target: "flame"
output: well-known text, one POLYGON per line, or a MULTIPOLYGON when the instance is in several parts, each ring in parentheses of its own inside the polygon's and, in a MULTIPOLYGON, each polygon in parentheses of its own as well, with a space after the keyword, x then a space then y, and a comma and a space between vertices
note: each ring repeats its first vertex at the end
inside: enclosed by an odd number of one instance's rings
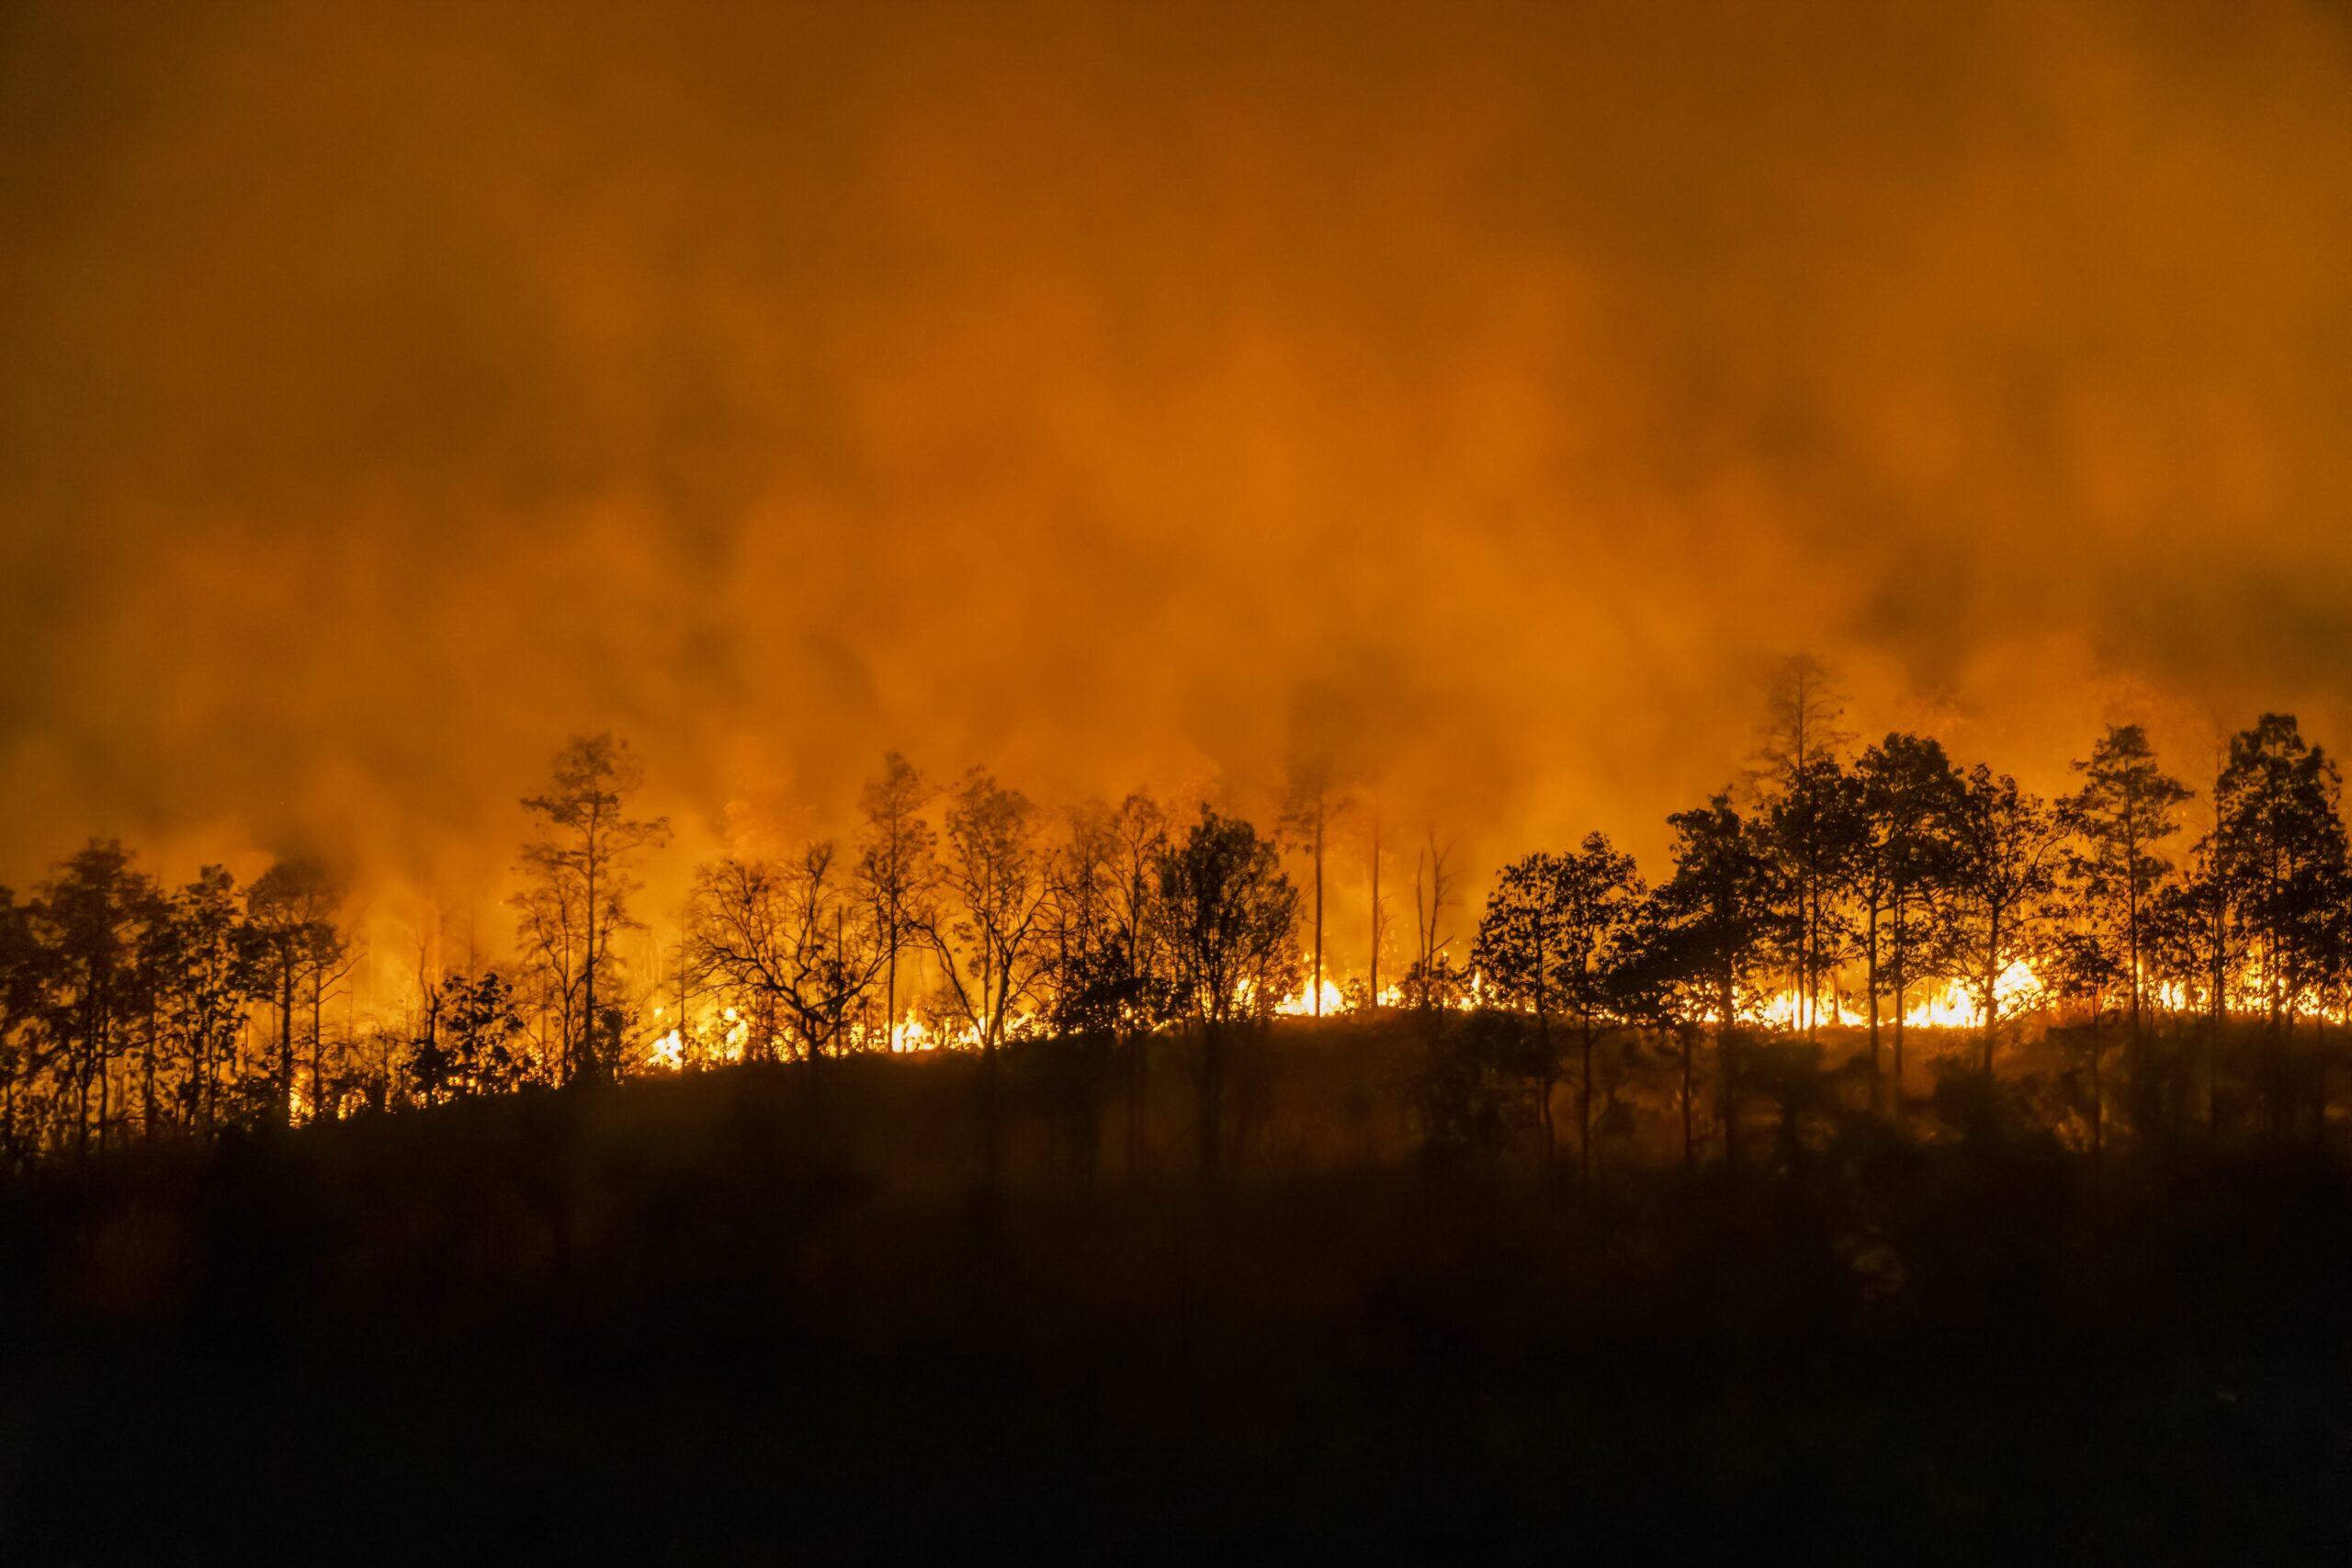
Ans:
MULTIPOLYGON (((1974 984, 1948 980, 1939 986, 1909 991, 1900 1014, 1905 1028, 1977 1029, 1984 1023, 1980 991, 1974 984)), ((2041 995, 2041 986, 2031 966, 2021 961, 2011 963, 1995 980, 1996 1003, 2005 1017, 2032 1004, 2041 995)), ((1815 1021, 1825 1027, 1866 1027, 1869 1021, 1867 1006, 1857 1005, 1855 997, 1833 988, 1815 1001, 1815 1021)), ((1755 1010, 1763 1022, 1777 1029, 1802 1029, 1805 1012, 1801 993, 1788 989, 1768 998, 1755 1010)), ((1882 1025, 1894 1021, 1893 1010, 1881 1010, 1882 1025)))
MULTIPOLYGON (((1315 1015, 1318 1010, 1314 1003, 1317 994, 1312 987, 1304 987, 1282 999, 1273 1010, 1280 1015, 1295 1017, 1315 1015)), ((1345 1010, 1345 998, 1339 986, 1328 977, 1322 980, 1319 989, 1320 1012, 1325 1015, 1332 1015, 1345 1010)))
POLYGON ((955 1047, 955 1042, 923 1024, 911 1007, 902 1021, 895 1023, 890 1028, 888 1048, 891 1053, 901 1055, 955 1047))
MULTIPOLYGON (((692 1025, 691 1019, 684 1017, 651 1042, 641 1062, 648 1071, 678 1073, 693 1066, 738 1063, 743 1060, 752 1025, 729 1006, 697 1028, 692 1025)), ((658 1006, 651 1010, 657 1024, 667 1016, 667 1010, 658 1006)))
MULTIPOLYGON (((653 1041, 643 1060, 649 1071, 679 1072, 691 1066, 741 1062, 752 1024, 729 1006, 696 1029, 684 1022, 672 1027, 653 1041)), ((982 1043, 982 1025, 928 1021, 912 1007, 887 1031, 861 1021, 851 1032, 852 1049, 882 1049, 894 1055, 978 1051, 982 1043)), ((1984 1025, 1978 990, 1973 984, 1951 982, 1911 992, 1901 1015, 1905 1028, 1974 1030, 1984 1025)), ((2012 963, 1995 981, 1996 998, 2005 1018, 2035 1006, 2043 995, 2041 982, 2029 964, 2012 963)), ((1765 997, 1743 996, 1742 1010, 1770 1027, 1790 1031, 1804 1027, 1802 998, 1792 989, 1765 997)), ((1816 1003, 1816 1022, 1828 1027, 1865 1027, 1868 1013, 1853 995, 1832 987, 1816 1003)), ((1343 981, 1328 976, 1319 985, 1323 1014, 1333 1017, 1350 1010, 1349 986, 1363 988, 1353 976, 1343 981)), ((1490 1004, 1484 976, 1474 972, 1451 1006, 1464 1012, 1490 1004)), ((1312 1017, 1315 991, 1304 985, 1275 1004, 1280 1017, 1312 1017)), ((2171 1011, 2184 1009, 2188 994, 2177 982, 2167 982, 2150 990, 2155 1006, 2171 1011)), ((1022 1011, 1005 1020, 1007 1038, 1024 1036, 1036 1029, 1035 1015, 1022 1011)), ((1403 985, 1393 981, 1378 992, 1376 1006, 1394 1009, 1406 1005, 1403 985)), ((2321 1011, 2312 998, 2300 1006, 2306 1016, 2321 1011)), ((2260 998, 2244 1001, 2244 1010, 2260 1010, 2260 998)), ((1883 1025, 1894 1021, 1891 1008, 1880 1014, 1883 1025)), ((652 1009, 656 1024, 665 1017, 665 1009, 652 1009)), ((304 1108, 299 1089, 295 1090, 298 1111, 304 1108)))

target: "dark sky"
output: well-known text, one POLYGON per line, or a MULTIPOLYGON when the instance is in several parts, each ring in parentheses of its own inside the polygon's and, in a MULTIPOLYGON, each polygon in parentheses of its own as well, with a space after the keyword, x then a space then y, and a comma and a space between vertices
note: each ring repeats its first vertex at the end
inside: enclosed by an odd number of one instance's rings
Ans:
POLYGON ((1736 771, 1774 657, 1809 647, 1846 667, 1860 728, 1931 724, 1962 750, 2052 779, 2105 717, 2149 716, 2178 753, 2274 705, 2335 738, 2352 680, 2352 20, 2344 4, 1401 5, 196 5, 14 4, 0 14, 0 874, 20 881, 94 829, 180 856, 331 845, 372 878, 489 875, 510 857, 515 800, 567 731, 611 727, 635 737, 690 845, 791 802, 823 822, 887 744, 944 771, 983 759, 1047 799, 1150 782, 1255 798, 1291 746, 1340 744, 1407 819, 1451 826, 1483 857, 1601 824, 1650 849, 1660 816, 1736 771))

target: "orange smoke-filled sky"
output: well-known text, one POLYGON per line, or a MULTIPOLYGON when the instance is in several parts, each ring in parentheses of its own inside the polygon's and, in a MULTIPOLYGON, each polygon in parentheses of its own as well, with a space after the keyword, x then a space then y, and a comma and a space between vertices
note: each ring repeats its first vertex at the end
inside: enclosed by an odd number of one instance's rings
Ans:
POLYGON ((634 737, 687 850, 784 801, 831 820, 888 745, 944 773, 981 760, 1047 800, 1148 783, 1261 802, 1291 750, 1336 745, 1406 822, 1462 834, 1477 860, 1603 826, 1652 851, 1660 818, 1737 771, 1774 658, 1809 648, 1845 668, 1860 730, 1912 723, 2048 784, 2104 718, 2148 717, 2192 776, 2213 728, 2283 705, 2335 739, 2352 674, 2352 8, 2314 0, 2222 4, 1314 5, 142 5, 36 0, 0 17, 0 874, 20 883, 94 830, 193 856, 325 848, 367 878, 492 878, 511 857, 518 797, 567 732, 610 728, 634 737))

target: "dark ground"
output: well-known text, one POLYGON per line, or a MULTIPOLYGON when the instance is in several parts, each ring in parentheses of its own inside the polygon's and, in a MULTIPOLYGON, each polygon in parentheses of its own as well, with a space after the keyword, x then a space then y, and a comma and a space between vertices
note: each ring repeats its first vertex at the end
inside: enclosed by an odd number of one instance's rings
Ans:
POLYGON ((992 1206, 952 1188, 954 1074, 877 1062, 812 1096, 796 1072, 731 1073, 587 1096, 536 1095, 196 1151, 158 1151, 35 1174, 0 1196, 0 1558, 7 1562, 449 1560, 1327 1559, 1419 1561, 1680 1556, 1930 1562, 2340 1560, 2352 1543, 2352 1179, 2316 1158, 2111 1157, 2103 1168, 2028 1140, 1917 1148, 1867 1128, 1837 1136, 1792 1171, 1623 1174, 1589 1200, 1476 1164, 1442 1178, 1408 1163, 1243 1175, 1214 1200, 1183 1178, 1016 1184, 992 1206), (916 1178, 854 1157, 841 1128, 889 1122, 916 1178))

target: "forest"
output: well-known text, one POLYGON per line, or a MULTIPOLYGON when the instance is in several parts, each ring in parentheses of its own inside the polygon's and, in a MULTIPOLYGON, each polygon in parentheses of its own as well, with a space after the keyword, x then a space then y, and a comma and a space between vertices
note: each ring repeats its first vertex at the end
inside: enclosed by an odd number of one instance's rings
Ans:
POLYGON ((1832 1108, 1905 1124, 1917 1116, 1993 1115, 2094 1157, 2118 1141, 2326 1145, 2340 1030, 2352 991, 2352 876, 2335 761, 2277 713, 2232 736, 2205 784, 2211 829, 2188 840, 2182 823, 2199 792, 2165 768, 2138 725, 2110 725, 2073 765, 2075 788, 2049 800, 1917 733, 1859 743, 1846 731, 1833 673, 1802 657, 1779 672, 1755 757, 1725 790, 1669 816, 1671 860, 1654 882, 1602 832, 1503 864, 1475 919, 1458 908, 1463 873, 1433 829, 1415 850, 1409 886, 1381 894, 1379 807, 1322 765, 1295 765, 1275 821, 1166 808, 1146 794, 1049 811, 981 770, 936 783, 894 752, 863 791, 854 833, 699 865, 665 950, 635 909, 642 862, 668 840, 667 820, 633 814, 642 767, 624 740, 575 739, 527 806, 536 831, 519 850, 512 958, 419 963, 413 994, 380 1017, 344 1005, 358 953, 349 890, 319 860, 281 860, 241 887, 218 865, 165 888, 117 841, 91 841, 24 897, 0 889, 0 1151, 10 1168, 139 1144, 426 1111, 455 1100, 726 1067, 967 1052, 982 1065, 975 1121, 992 1178, 1002 1062, 1083 1089, 1086 1158, 1144 1159, 1143 1104, 1163 1070, 1190 1083, 1188 1158, 1206 1181, 1253 1129, 1243 1087, 1285 1023, 1349 1019, 1407 1052, 1397 1110, 1432 1156, 1492 1153, 1587 1181, 1606 1145, 1682 1164, 1736 1159, 1751 1122, 1785 1142, 1832 1108), (1335 823, 1371 813, 1368 961, 1341 980, 1323 908, 1335 823))
POLYGON ((2352 1562, 2352 849, 2340 776, 2352 716, 2352 0, 1687 0, 1683 3, 546 0, 6 0, 0 32, 0 1563, 1327 1562, 2352 1562))
POLYGON ((2337 1130, 2352 887, 2334 761, 2275 714, 2230 739, 2192 838, 2192 795, 2131 724, 2098 734, 2055 799, 1917 735, 1849 736, 1826 671, 1798 660, 1774 685, 1758 753, 1724 791, 1670 817, 1672 855, 1649 876, 1601 832, 1502 865, 1475 919, 1454 905, 1462 873, 1433 833, 1341 979, 1324 904, 1339 820, 1377 807, 1328 771, 1303 769, 1268 824, 1133 797, 1053 813, 979 770, 936 784, 894 754, 864 791, 854 834, 696 867, 673 946, 645 941, 640 879, 668 825, 637 808, 638 760, 609 737, 574 740, 527 804, 512 957, 433 970, 390 1016, 334 1006, 358 952, 345 888, 311 861, 163 888, 119 844, 91 843, 6 911, 6 1171, 0 1211, 0 1538, 68 1559, 202 1544, 226 1558, 329 1540, 345 1557, 468 1551, 492 1532, 569 1555, 1031 1553, 1345 1552, 1364 1559, 1741 1549, 1935 1561, 2140 1549, 2177 1561, 2352 1539, 2328 1497, 2352 1376, 2352 1200, 2337 1130))

